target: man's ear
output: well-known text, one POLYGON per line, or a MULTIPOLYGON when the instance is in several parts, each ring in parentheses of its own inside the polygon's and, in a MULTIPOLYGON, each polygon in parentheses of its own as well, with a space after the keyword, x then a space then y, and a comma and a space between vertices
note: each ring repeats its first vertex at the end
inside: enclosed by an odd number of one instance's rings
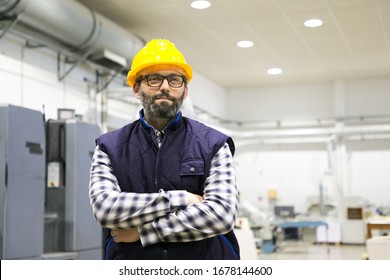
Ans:
POLYGON ((133 92, 134 94, 137 99, 140 99, 140 92, 139 94, 140 85, 137 83, 135 83, 133 87, 133 92))
POLYGON ((187 97, 188 95, 188 87, 189 86, 185 85, 184 97, 184 101, 187 97))

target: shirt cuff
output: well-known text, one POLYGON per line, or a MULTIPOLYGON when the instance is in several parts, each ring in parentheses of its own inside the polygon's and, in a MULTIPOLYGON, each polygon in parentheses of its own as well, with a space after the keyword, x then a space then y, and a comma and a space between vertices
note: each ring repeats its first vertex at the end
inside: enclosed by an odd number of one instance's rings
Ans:
POLYGON ((174 210, 178 208, 182 208, 187 206, 188 204, 188 202, 187 191, 182 190, 179 190, 175 191, 168 191, 169 201, 171 210, 174 210))
POLYGON ((157 243, 161 242, 159 236, 158 232, 156 230, 153 225, 153 222, 150 222, 139 227, 138 229, 140 237, 140 240, 143 247, 157 243))

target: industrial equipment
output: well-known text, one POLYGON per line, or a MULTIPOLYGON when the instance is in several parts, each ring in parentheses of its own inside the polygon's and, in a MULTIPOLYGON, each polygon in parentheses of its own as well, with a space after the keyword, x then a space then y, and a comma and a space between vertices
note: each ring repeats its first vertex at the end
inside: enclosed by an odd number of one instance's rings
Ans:
POLYGON ((345 244, 364 244, 366 239, 366 229, 364 213, 364 201, 362 197, 356 196, 342 196, 340 203, 340 219, 342 227, 342 242, 345 244))
POLYGON ((276 226, 274 216, 260 210, 255 207, 247 201, 241 201, 240 204, 238 217, 244 217, 248 219, 250 228, 253 230, 254 236, 258 241, 257 246, 261 248, 264 253, 272 253, 276 248, 276 244, 275 230, 276 226))
POLYGON ((102 258, 102 231, 94 219, 89 202, 89 173, 91 160, 95 145, 95 139, 101 132, 97 125, 86 123, 76 118, 74 114, 67 119, 50 120, 45 123, 43 114, 39 111, 11 105, 0 105, 0 250, 0 259, 82 259, 89 260, 102 258))
POLYGON ((101 259, 102 232, 95 220, 90 207, 88 194, 90 165, 95 145, 94 140, 101 133, 97 125, 86 123, 72 117, 68 119, 48 120, 46 125, 47 147, 47 181, 45 207, 45 242, 44 246, 45 258, 50 258, 51 254, 55 254, 56 258, 101 259))
POLYGON ((44 122, 41 112, 12 105, 0 105, 0 229, 1 238, 0 253, 1 259, 39 259, 43 252, 44 212, 45 160, 45 145, 44 122))

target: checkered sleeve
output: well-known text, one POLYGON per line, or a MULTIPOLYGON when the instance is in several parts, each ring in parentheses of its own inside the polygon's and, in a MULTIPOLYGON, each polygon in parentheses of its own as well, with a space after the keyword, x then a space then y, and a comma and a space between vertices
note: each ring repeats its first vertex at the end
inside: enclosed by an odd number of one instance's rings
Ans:
POLYGON ((204 202, 193 204, 184 209, 179 209, 155 220, 138 227, 142 245, 145 246, 160 242, 186 242, 199 240, 229 232, 233 228, 236 217, 238 205, 238 191, 236 185, 235 172, 232 155, 226 143, 213 158, 210 171, 205 183, 204 194, 204 202))
POLYGON ((98 223, 103 227, 114 229, 120 229, 140 226, 141 225, 154 220, 171 212, 178 208, 187 206, 187 196, 186 191, 165 191, 161 190, 157 193, 136 193, 122 192, 112 168, 108 155, 102 151, 97 146, 94 153, 91 164, 89 194, 91 207, 94 215, 98 223))

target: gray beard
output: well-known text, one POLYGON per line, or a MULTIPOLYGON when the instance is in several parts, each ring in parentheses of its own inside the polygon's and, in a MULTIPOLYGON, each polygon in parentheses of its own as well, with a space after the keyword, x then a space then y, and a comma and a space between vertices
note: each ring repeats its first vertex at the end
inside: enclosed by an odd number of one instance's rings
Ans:
POLYGON ((151 118, 155 118, 170 119, 168 120, 174 119, 181 108, 184 98, 184 90, 181 97, 177 98, 172 97, 167 93, 161 93, 155 96, 151 97, 147 96, 141 91, 141 101, 146 114, 151 118), (169 98, 173 103, 173 105, 170 105, 166 102, 161 102, 159 106, 153 101, 161 96, 165 96, 169 98))
POLYGON ((179 104, 176 103, 171 106, 166 103, 167 102, 163 102, 159 105, 158 105, 154 103, 148 105, 148 109, 144 109, 149 113, 149 116, 156 118, 173 119, 177 114, 179 110, 179 104))

